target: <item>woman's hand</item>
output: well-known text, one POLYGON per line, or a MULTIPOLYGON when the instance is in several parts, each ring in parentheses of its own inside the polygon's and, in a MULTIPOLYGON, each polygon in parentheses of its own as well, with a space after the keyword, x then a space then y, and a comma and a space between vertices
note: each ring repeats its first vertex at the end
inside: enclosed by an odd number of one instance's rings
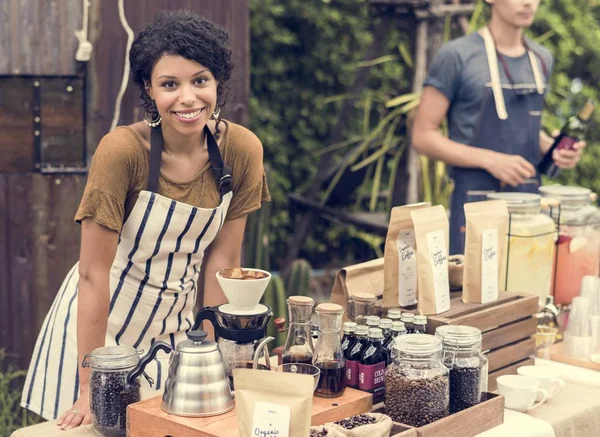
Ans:
POLYGON ((61 430, 69 430, 82 425, 92 424, 92 420, 90 408, 89 389, 83 387, 80 391, 80 396, 71 409, 67 410, 59 419, 57 425, 61 427, 61 430))

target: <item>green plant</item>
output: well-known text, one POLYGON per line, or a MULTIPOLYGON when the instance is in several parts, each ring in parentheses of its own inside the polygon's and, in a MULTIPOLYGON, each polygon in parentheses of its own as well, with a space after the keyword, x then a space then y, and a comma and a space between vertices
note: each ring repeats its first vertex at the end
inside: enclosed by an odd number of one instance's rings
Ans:
POLYGON ((26 376, 26 372, 21 370, 16 370, 6 364, 5 360, 6 356, 4 350, 0 349, 0 437, 9 437, 13 431, 28 426, 41 422, 42 419, 20 407, 21 389, 23 383, 26 376))

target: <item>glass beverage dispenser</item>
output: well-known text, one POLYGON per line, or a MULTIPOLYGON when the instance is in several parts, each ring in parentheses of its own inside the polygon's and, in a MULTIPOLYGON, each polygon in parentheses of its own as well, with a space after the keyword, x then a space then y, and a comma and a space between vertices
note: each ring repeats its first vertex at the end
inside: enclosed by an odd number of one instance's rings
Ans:
POLYGON ((598 276, 600 267, 600 210, 591 203, 591 190, 586 188, 571 186, 554 185, 552 186, 542 186, 539 191, 544 197, 556 201, 550 204, 548 210, 551 217, 559 227, 559 235, 557 245, 555 276, 553 283, 554 300, 556 304, 569 305, 573 298, 579 295, 583 276, 598 276))

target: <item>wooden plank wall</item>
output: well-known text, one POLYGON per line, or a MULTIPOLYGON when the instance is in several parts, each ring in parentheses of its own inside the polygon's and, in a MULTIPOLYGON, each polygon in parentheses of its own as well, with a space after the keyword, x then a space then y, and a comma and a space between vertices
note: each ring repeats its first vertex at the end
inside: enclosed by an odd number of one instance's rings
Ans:
MULTIPOLYGON (((125 1, 125 13, 128 23, 137 36, 144 27, 151 23, 159 10, 189 9, 228 29, 235 67, 230 83, 231 91, 228 102, 223 112, 223 116, 237 123, 247 125, 247 109, 250 91, 249 76, 249 50, 250 32, 248 0, 158 0, 132 1, 125 1)), ((90 38, 94 46, 93 58, 87 69, 89 83, 87 128, 88 138, 88 150, 93 151, 101 138, 109 129, 114 112, 114 105, 122 80, 127 35, 119 20, 117 1, 94 2, 95 9, 89 12, 95 17, 90 19, 90 38)), ((130 79, 122 102, 119 125, 140 121, 143 114, 139 105, 140 90, 130 79)))
POLYGON ((78 259, 80 236, 80 228, 73 220, 85 183, 86 175, 44 175, 36 173, 16 174, 0 174, 0 252, 2 259, 0 266, 0 347, 6 349, 15 362, 23 368, 27 367, 37 335, 47 312, 66 273, 78 259))
POLYGON ((82 28, 82 0, 1 0, 0 5, 0 75, 76 75, 77 64, 74 58, 78 45, 78 41, 74 34, 74 30, 82 28))

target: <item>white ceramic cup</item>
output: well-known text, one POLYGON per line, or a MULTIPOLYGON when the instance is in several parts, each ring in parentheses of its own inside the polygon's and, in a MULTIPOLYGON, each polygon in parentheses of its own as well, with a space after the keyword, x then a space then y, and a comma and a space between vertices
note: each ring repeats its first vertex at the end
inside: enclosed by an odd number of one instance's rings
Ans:
MULTIPOLYGON (((522 366, 517 369, 517 373, 522 376, 533 378, 539 381, 540 387, 548 392, 549 399, 555 396, 564 388, 565 382, 559 377, 560 375, 558 371, 549 367, 537 366, 522 366)), ((538 392, 538 394, 535 401, 541 401, 542 397, 538 392)))
POLYGON ((521 412, 529 411, 537 407, 543 403, 548 399, 548 392, 540 387, 539 389, 540 384, 538 380, 533 378, 517 375, 504 375, 497 378, 497 390, 505 399, 505 407, 514 410, 521 412), (542 400, 535 404, 538 393, 542 395, 542 400))
POLYGON ((267 287, 271 278, 271 274, 263 270, 251 268, 243 268, 247 271, 258 271, 269 275, 265 278, 248 280, 233 279, 222 277, 218 271, 216 274, 217 279, 228 301, 232 306, 233 309, 240 310, 254 310, 259 303, 267 287))

